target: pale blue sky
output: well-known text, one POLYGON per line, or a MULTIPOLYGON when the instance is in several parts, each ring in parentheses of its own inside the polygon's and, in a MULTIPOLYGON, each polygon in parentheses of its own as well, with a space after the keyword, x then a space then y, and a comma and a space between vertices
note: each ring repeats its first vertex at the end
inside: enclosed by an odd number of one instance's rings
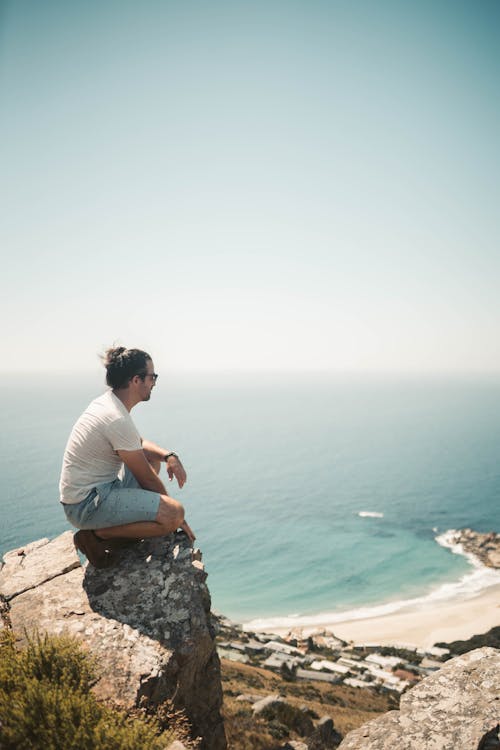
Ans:
POLYGON ((158 369, 282 369, 441 372, 500 372, 499 136, 500 3, 494 1, 426 0, 320 2, 316 0, 128 2, 14 0, 0 3, 1 246, 0 309, 4 350, 0 370, 93 370, 97 352, 114 341, 152 351, 158 369))

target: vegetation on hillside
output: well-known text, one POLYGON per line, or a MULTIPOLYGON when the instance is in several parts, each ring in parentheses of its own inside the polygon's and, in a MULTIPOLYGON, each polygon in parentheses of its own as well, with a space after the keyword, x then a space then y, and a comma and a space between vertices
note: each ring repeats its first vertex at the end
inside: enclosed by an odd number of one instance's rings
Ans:
POLYGON ((169 706, 163 706, 155 718, 142 715, 132 716, 98 701, 90 689, 96 680, 96 664, 81 648, 77 642, 67 637, 44 636, 32 638, 24 649, 16 649, 12 634, 6 629, 0 632, 0 750, 97 750, 162 750, 177 738, 192 748, 197 744, 190 742, 186 722, 177 714, 172 713, 169 706))
POLYGON ((495 626, 486 633, 475 635, 466 640, 459 640, 448 643, 437 643, 437 647, 447 648, 450 652, 449 659, 457 655, 461 655, 477 648, 486 647, 484 646, 500 649, 500 626, 495 626))

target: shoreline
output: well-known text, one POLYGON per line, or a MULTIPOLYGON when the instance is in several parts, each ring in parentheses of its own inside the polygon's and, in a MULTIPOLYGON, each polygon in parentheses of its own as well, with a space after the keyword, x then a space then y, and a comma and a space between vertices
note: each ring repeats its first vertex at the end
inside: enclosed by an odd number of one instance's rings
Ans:
POLYGON ((500 625, 500 534, 476 532, 468 528, 459 530, 451 529, 434 538, 436 542, 456 554, 466 557, 471 566, 470 572, 455 582, 441 584, 438 588, 424 596, 395 603, 395 607, 391 609, 391 602, 344 612, 336 612, 314 615, 283 618, 272 618, 268 621, 255 619, 243 625, 244 629, 283 636, 292 633, 304 637, 326 630, 352 645, 393 646, 426 649, 432 648, 436 643, 463 640, 486 633, 492 628, 500 625))
POLYGON ((439 642, 448 642, 466 639, 486 632, 496 626, 500 626, 500 584, 495 584, 481 591, 475 596, 461 600, 453 599, 407 606, 395 612, 361 619, 339 619, 339 613, 335 614, 335 620, 329 620, 327 616, 301 617, 295 625, 254 628, 250 623, 243 624, 244 629, 284 636, 291 632, 301 631, 305 637, 321 630, 327 630, 343 640, 356 645, 396 646, 427 649, 439 642))

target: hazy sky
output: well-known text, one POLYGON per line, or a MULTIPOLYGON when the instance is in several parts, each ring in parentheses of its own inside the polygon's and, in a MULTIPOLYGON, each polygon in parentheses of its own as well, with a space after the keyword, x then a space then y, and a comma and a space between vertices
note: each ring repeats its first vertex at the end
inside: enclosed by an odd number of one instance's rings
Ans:
POLYGON ((0 3, 1 276, 2 370, 96 369, 96 353, 114 341, 152 351, 157 369, 299 369, 438 371, 500 371, 499 135, 500 131, 500 3, 495 0, 329 0, 198 0, 152 1, 15 0, 0 3))

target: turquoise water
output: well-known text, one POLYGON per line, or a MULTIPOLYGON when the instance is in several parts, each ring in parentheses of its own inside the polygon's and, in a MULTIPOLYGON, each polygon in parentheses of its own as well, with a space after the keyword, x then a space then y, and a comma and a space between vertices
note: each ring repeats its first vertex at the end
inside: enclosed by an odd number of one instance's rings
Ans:
MULTIPOLYGON (((150 402, 138 406, 131 412, 142 434, 182 454, 189 480, 182 492, 171 484, 170 493, 184 503, 207 567, 214 608, 238 620, 333 612, 426 596, 449 583, 476 588, 487 584, 480 574, 472 578, 470 561, 435 542, 436 536, 450 529, 468 526, 485 531, 500 528, 500 383, 492 379, 342 379, 323 376, 192 376, 161 378, 150 402), (379 514, 359 517, 359 511, 379 514)), ((4 397, 3 426, 0 553, 42 536, 52 537, 69 528, 58 503, 57 487, 62 453, 71 425, 89 401, 103 389, 98 382, 77 382, 71 376, 16 378, 0 379, 4 397)))

